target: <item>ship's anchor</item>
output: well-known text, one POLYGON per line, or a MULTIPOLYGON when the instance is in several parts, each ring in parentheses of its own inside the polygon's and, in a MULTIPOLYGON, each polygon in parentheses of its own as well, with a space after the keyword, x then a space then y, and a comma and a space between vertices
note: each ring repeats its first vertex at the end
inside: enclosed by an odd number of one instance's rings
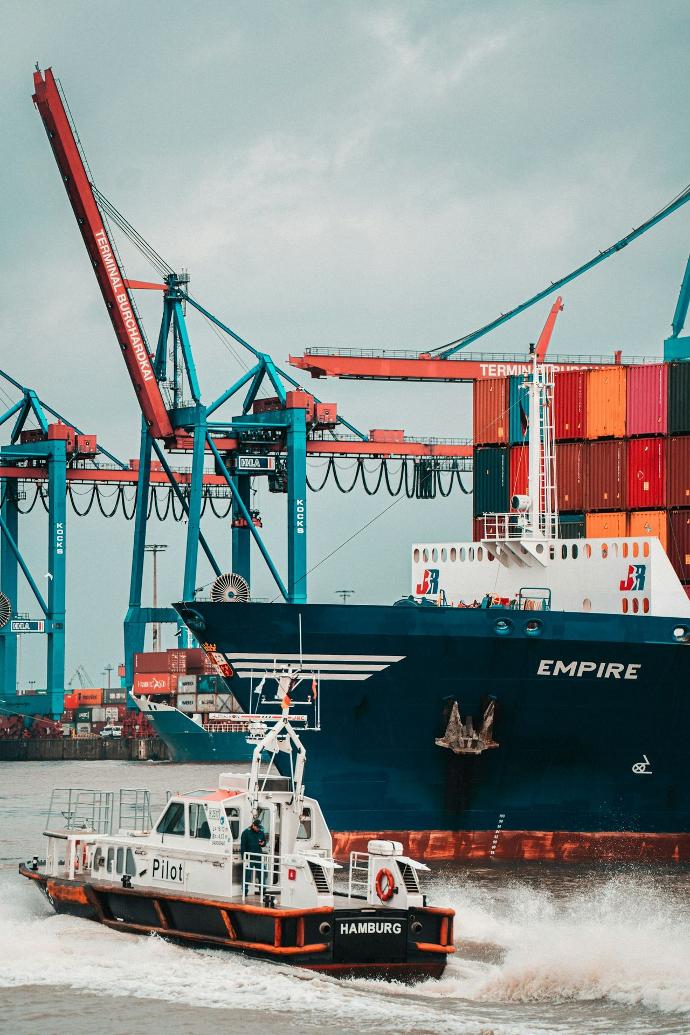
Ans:
POLYGON ((457 701, 454 701, 443 738, 435 738, 435 745, 449 749, 456 754, 480 754, 487 749, 499 747, 498 743, 493 738, 493 727, 495 712, 495 699, 491 698, 485 707, 479 732, 475 729, 473 717, 468 716, 464 723, 461 718, 457 701))

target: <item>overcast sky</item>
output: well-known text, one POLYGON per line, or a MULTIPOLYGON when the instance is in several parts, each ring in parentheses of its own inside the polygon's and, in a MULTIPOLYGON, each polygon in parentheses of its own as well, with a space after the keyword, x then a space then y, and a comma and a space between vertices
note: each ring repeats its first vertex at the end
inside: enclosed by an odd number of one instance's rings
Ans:
MULTIPOLYGON (((688 181, 688 7, 684 2, 406 3, 23 2, 3 4, 2 121, 4 131, 2 260, 2 367, 125 458, 136 455, 139 424, 136 403, 31 95, 33 65, 51 66, 65 89, 97 184, 173 267, 190 269, 194 295, 244 336, 280 361, 310 345, 426 348, 444 343, 490 319, 609 245, 677 194, 688 181)), ((661 355, 687 256, 690 209, 682 211, 569 289, 551 349, 562 353, 661 355)), ((83 663, 98 684, 104 664, 121 661, 121 622, 127 603, 131 525, 119 519, 69 517, 68 676, 83 663)), ((356 601, 387 601, 408 590, 411 542, 470 537, 470 505, 463 496, 435 503, 401 502, 313 575, 311 599, 333 600, 336 588, 353 588, 356 601)), ((400 427, 414 434, 469 435, 470 395, 464 387, 319 381, 315 388, 360 427, 400 427)), ((310 499, 310 564, 316 562, 388 505, 390 498, 325 492, 310 499)), ((215 397, 242 369, 200 319, 189 320, 205 398, 215 397)), ((550 306, 546 302, 484 341, 482 348, 521 354, 538 333, 550 306)), ((149 539, 170 545, 161 566, 162 597, 176 598, 181 588, 182 529, 152 526, 149 539)), ((267 541, 283 563, 284 503, 259 492, 267 541)), ((39 576, 45 572, 45 521, 33 513, 23 524, 23 544, 39 576)), ((43 651, 25 638, 21 677, 43 683, 43 651)), ((213 518, 208 533, 229 568, 229 527, 213 518)), ((256 596, 273 596, 271 582, 257 558, 253 588, 256 596)), ((158 302, 145 300, 146 330, 155 337, 158 302)), ((152 270, 127 253, 128 274, 149 279, 152 270)), ((211 574, 202 561, 197 582, 206 583, 211 574)), ((37 612, 26 593, 21 609, 37 612)))

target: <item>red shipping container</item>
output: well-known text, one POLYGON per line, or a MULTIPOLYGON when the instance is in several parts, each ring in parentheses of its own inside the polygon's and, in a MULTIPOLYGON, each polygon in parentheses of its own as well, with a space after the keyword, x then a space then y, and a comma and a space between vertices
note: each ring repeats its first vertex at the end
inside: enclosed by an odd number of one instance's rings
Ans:
POLYGON ((253 412, 256 413, 269 412, 281 409, 281 404, 278 397, 270 397, 266 398, 259 398, 254 401, 253 406, 253 412))
POLYGON ((667 439, 666 459, 667 481, 667 506, 672 507, 690 507, 690 436, 675 436, 667 439))
POLYGON ((185 657, 186 673, 192 674, 197 673, 197 674, 205 672, 206 656, 206 652, 200 648, 191 648, 184 651, 185 657))
POLYGON ((528 491, 528 449, 526 445, 517 445, 510 448, 509 469, 509 488, 511 497, 516 494, 521 495, 526 495, 528 491))
POLYGON ((668 368, 666 364, 649 364, 627 367, 627 434, 631 436, 666 434, 668 425, 668 368))
POLYGON ((685 586, 684 584, 684 588, 687 596, 690 598, 690 584, 686 584, 685 586))
POLYGON ((627 484, 626 479, 626 441, 618 439, 592 442, 588 446, 586 454, 585 479, 585 509, 589 511, 626 509, 627 484))
POLYGON ((177 687, 177 675, 165 672, 157 673, 137 673, 134 677, 134 681, 133 692, 137 695, 168 695, 176 691, 177 687))
POLYGON ((668 554, 672 564, 682 582, 690 581, 690 510, 685 509, 670 512, 668 554))
POLYGON ((187 652, 183 649, 169 649, 167 652, 167 671, 186 674, 187 670, 187 652))
POLYGON ((562 511, 574 511, 579 512, 584 510, 584 476, 586 451, 588 447, 586 443, 580 441, 568 443, 557 443, 556 448, 556 475, 558 502, 558 508, 562 511))
POLYGON ((473 403, 473 436, 475 445, 488 444, 505 444, 508 440, 508 378, 493 378, 474 382, 473 403))
POLYGON ((169 662, 166 652, 147 652, 143 653, 135 654, 135 672, 151 673, 169 670, 169 662))
POLYGON ((555 375, 553 408, 554 412, 555 436, 557 440, 566 440, 581 439, 585 437, 586 425, 586 408, 587 388, 586 370, 560 372, 555 375))
POLYGON ((666 452, 664 439, 657 437, 630 439, 627 444, 627 507, 631 509, 657 508, 665 506, 666 498, 666 469, 665 456, 666 452))

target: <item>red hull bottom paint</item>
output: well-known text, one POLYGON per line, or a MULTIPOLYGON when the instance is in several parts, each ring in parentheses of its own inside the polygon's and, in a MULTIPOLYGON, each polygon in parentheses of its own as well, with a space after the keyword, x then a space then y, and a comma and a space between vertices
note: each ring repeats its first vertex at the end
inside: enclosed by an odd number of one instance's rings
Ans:
POLYGON ((619 832, 517 831, 503 829, 499 831, 407 831, 333 832, 333 850, 336 858, 346 859, 351 851, 366 851, 369 839, 384 838, 402 842, 405 852, 414 858, 429 860, 488 860, 577 862, 581 861, 667 863, 690 862, 690 834, 619 832))

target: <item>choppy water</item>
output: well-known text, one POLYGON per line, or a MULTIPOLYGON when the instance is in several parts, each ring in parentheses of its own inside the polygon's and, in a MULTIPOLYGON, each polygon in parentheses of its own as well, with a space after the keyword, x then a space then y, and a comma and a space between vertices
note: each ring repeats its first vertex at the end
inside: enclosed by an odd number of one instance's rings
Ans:
POLYGON ((690 873, 687 869, 530 866, 445 867, 435 870, 429 888, 435 900, 455 907, 457 950, 442 980, 411 988, 363 980, 345 982, 214 951, 194 950, 171 945, 159 938, 123 935, 87 922, 53 915, 39 893, 16 875, 16 863, 40 850, 44 811, 53 785, 89 787, 150 786, 162 801, 165 790, 215 785, 214 767, 110 763, 0 763, 0 1031, 23 1033, 165 1033, 176 1035, 212 1028, 238 1035, 364 1032, 411 1035, 549 1035, 602 1033, 660 1035, 690 1032, 690 873))

